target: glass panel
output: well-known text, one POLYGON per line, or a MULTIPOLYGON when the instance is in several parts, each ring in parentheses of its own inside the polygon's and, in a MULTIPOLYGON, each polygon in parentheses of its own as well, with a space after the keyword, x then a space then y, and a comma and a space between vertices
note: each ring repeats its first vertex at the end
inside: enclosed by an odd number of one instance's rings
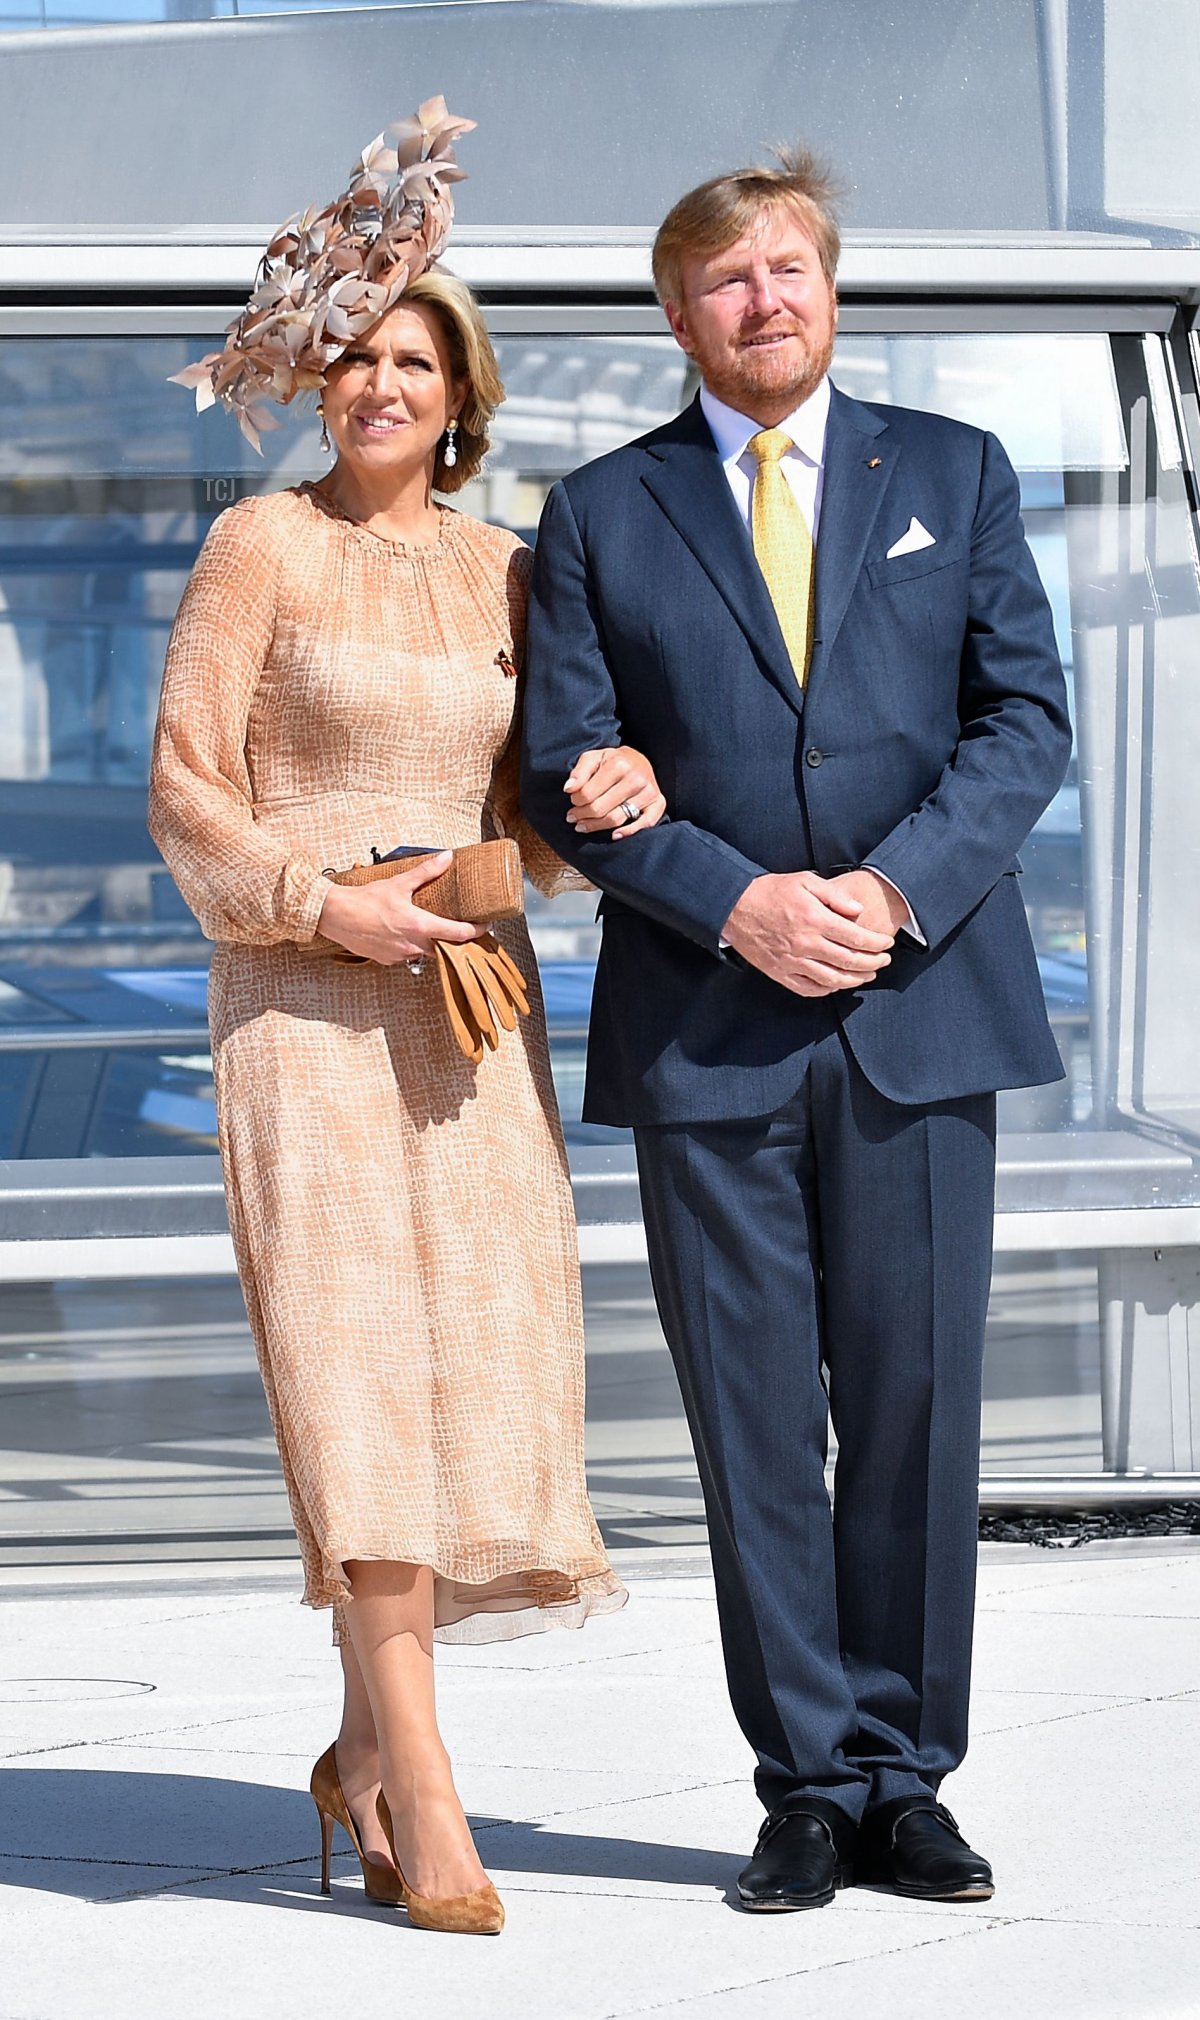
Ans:
MULTIPOLYGON (((295 1555, 294 1539, 255 1356, 236 1279, 0 1286, 0 1561, 6 1564, 203 1558, 240 1550, 256 1557, 295 1555)), ((584 1289, 588 1358, 587 1474, 597 1516, 609 1546, 702 1543, 704 1516, 692 1448, 644 1263, 586 1267, 584 1289)), ((1052 1255, 1000 1257, 993 1282, 984 1375, 982 1472, 1095 1474, 1101 1457, 1096 1258, 1052 1255)))
MULTIPOLYGON (((891 336, 843 338, 838 351, 838 381, 843 390, 861 399, 931 410, 995 433, 1020 472, 1058 477, 1068 470, 1125 469, 1129 459, 1112 355, 1106 338, 1090 335, 967 335, 936 338, 891 336)), ((1162 369, 1161 347, 1152 339, 1155 357, 1162 369)))
POLYGON ((253 1555, 293 1554, 296 1546, 238 1283, 231 1278, 175 1282, 0 1285, 0 1550, 4 1563, 89 1562, 100 1552, 110 1562, 218 1555, 241 1538, 253 1538, 253 1555))
MULTIPOLYGON (((0 340, 0 361, 0 881, 0 1156, 101 1155, 211 1149, 213 1128, 201 989, 208 952, 144 832, 145 772, 165 638, 189 564, 214 513, 242 491, 287 483, 321 468, 312 416, 289 416, 259 462, 222 415, 200 416, 165 376, 210 339, 0 340), (38 1039, 49 1021, 79 1031, 78 1052, 38 1039)), ((1195 841, 1198 720, 1187 669, 1200 662, 1200 589, 1169 378, 1159 337, 983 334, 975 337, 849 336, 840 343, 835 374, 849 393, 973 418, 1001 433, 1019 465, 1027 529, 1051 602, 1077 715, 1080 757, 1024 852, 1024 891, 1052 1017, 1069 1073, 1063 1085, 1004 1096, 1001 1204, 1010 1209, 1193 1201, 1200 1107, 1189 1029, 1200 986, 1200 953, 1173 930, 1195 841)), ((461 502, 532 539, 546 490, 559 474, 670 417, 690 394, 686 362, 668 337, 503 338, 498 347, 508 390, 487 475, 461 502)), ((530 904, 547 989, 567 1132, 576 1142, 612 1140, 579 1122, 586 1004, 598 937, 589 899, 530 904)))
POLYGON ((212 518, 245 486, 291 482, 322 467, 312 415, 265 439, 261 465, 233 426, 208 426, 168 376, 212 340, 0 340, 0 1158, 212 1152, 215 1140, 204 1002, 209 949, 162 866, 145 829, 146 777, 165 643, 187 573, 212 518), (39 1047, 39 1032, 56 1026, 56 1050, 39 1047))
POLYGON ((1095 1473, 1102 1469, 1103 1451, 1101 1419, 1099 1261, 1095 1254, 1053 1252, 997 1255, 994 1262, 985 1347, 980 1475, 1095 1473))
POLYGON ((1011 1210, 1054 1206, 1183 1204, 1200 1201, 1195 1165, 1197 1093, 1186 1036, 1200 973, 1167 924, 1198 817, 1187 785, 1195 760, 1194 702, 1185 670, 1200 649, 1200 605, 1194 537, 1161 338, 1054 336, 845 339, 837 371, 845 388, 875 399, 918 405, 995 428, 1018 466, 1029 540, 1050 599, 1076 720, 1077 748, 1067 781, 1023 851, 1023 888, 1051 1015, 1068 1071, 1065 1084, 1001 1096, 1001 1205, 1011 1210))

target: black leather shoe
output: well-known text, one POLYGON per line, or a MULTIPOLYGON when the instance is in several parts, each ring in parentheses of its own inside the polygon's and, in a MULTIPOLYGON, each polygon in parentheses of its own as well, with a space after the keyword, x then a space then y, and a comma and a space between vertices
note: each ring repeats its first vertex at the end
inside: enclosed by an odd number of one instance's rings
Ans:
POLYGON ((737 1891, 742 1907, 750 1912, 786 1912, 821 1907, 832 1902, 837 1887, 853 1884, 852 1855, 855 1836, 855 1824, 834 1804, 815 1797, 804 1805, 769 1816, 761 1831, 752 1858, 738 1876, 737 1891))
POLYGON ((929 1901, 985 1901, 994 1894, 993 1874, 988 1862, 965 1842, 950 1812, 940 1803, 900 1799, 868 1812, 862 1828, 859 1879, 891 1885, 898 1894, 929 1901))

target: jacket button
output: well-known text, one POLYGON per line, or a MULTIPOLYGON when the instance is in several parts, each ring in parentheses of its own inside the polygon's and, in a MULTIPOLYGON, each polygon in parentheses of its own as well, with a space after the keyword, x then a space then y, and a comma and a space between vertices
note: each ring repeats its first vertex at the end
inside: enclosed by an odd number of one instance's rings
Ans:
POLYGON ((811 768, 817 768, 823 763, 825 754, 819 749, 815 747, 809 747, 805 753, 805 761, 811 768))

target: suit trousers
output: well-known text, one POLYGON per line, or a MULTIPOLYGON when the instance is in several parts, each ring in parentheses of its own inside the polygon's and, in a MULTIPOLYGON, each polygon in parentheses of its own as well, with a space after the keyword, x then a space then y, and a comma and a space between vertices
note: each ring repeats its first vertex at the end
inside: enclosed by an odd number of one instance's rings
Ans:
POLYGON ((927 1106, 898 1105, 872 1088, 837 1029, 813 1047, 800 1091, 771 1117, 699 1125, 639 1127, 635 1132, 653 1287, 687 1411, 705 1498, 728 1682, 735 1715, 758 1760, 756 1789, 770 1814, 817 1793, 859 1819, 868 1805, 935 1791, 966 1750, 978 1519, 977 1499, 982 1350, 990 1278, 995 1154, 995 1096, 989 1093, 927 1106), (824 1482, 829 1417, 838 1438, 833 1511, 824 1482))

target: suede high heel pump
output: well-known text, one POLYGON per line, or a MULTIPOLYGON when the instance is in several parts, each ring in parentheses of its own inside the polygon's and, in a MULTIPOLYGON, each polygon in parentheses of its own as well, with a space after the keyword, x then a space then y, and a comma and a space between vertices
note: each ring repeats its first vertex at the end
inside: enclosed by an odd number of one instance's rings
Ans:
POLYGON ((334 1823, 340 1824, 348 1836, 361 1865, 366 1896, 377 1903, 396 1906, 405 1904, 406 1889, 397 1870, 379 1865, 365 1856, 358 1832, 340 1786, 337 1772, 334 1747, 330 1746, 314 1765, 310 1781, 310 1790, 320 1818, 322 1850, 321 1894, 330 1895, 330 1861, 334 1823))
POLYGON ((396 1854, 394 1832, 389 1808, 382 1791, 377 1798, 377 1813, 391 1850, 404 1904, 411 1922, 419 1928, 451 1933, 497 1935, 504 1928, 505 1912, 494 1885, 490 1882, 468 1894, 449 1897, 432 1897, 414 1893, 406 1882, 396 1854))

